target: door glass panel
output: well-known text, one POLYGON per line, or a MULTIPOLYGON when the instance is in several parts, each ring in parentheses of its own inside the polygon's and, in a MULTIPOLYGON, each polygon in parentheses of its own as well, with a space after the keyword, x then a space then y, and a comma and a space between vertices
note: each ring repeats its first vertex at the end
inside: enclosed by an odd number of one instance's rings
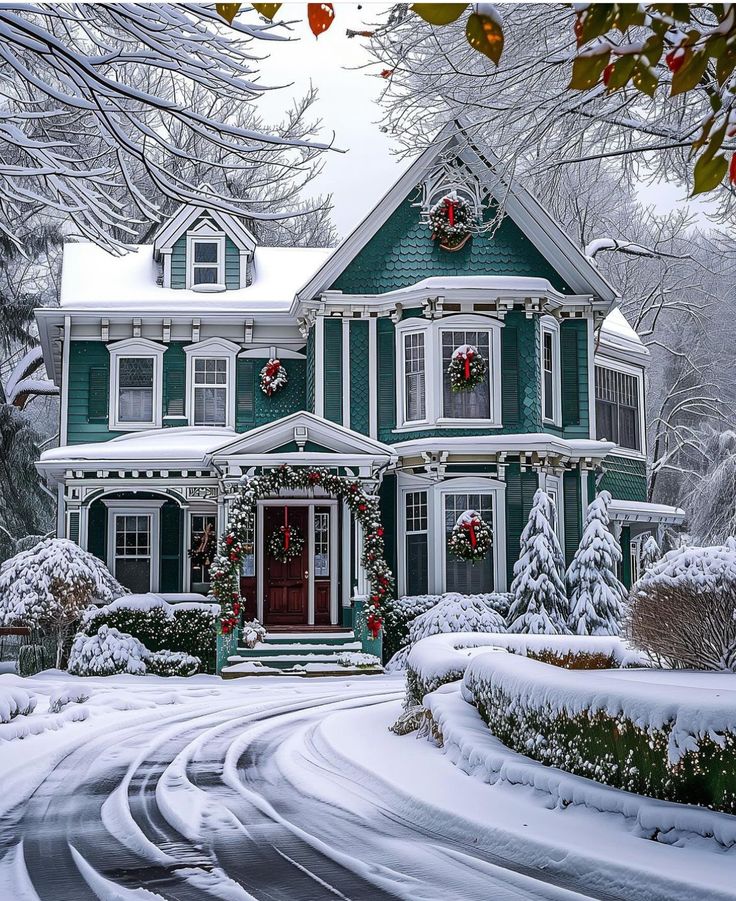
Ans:
POLYGON ((330 527, 330 512, 315 512, 314 559, 314 574, 316 578, 325 578, 330 576, 330 570, 329 537, 330 527))
POLYGON ((212 514, 191 514, 191 541, 189 555, 191 563, 190 573, 192 588, 196 585, 207 585, 210 581, 210 565, 216 551, 216 516, 212 514))
POLYGON ((487 523, 493 528, 492 494, 475 493, 444 494, 446 574, 446 591, 466 594, 485 593, 494 591, 493 552, 492 548, 484 559, 475 563, 462 560, 451 554, 446 544, 451 532, 461 514, 467 510, 476 510, 487 523))
POLYGON ((151 515, 122 514, 115 516, 115 560, 114 567, 116 579, 132 591, 142 594, 151 590, 151 515))

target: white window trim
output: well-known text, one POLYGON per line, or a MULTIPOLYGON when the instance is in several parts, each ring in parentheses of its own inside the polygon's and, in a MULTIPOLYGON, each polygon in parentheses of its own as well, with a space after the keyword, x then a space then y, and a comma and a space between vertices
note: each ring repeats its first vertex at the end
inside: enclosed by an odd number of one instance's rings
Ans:
MULTIPOLYGON (((184 548, 189 550, 192 546, 192 517, 196 515, 205 516, 213 516, 215 520, 216 535, 219 542, 220 529, 220 525, 218 513, 218 506, 216 502, 208 503, 202 502, 186 508, 186 514, 184 517, 184 548)), ((191 591, 191 562, 187 556, 185 556, 184 563, 184 574, 183 583, 185 592, 191 591)))
POLYGON ((480 493, 491 495, 494 515, 493 555, 494 559, 494 592, 507 591, 506 553, 506 485, 503 481, 483 476, 449 477, 440 482, 430 482, 424 477, 402 473, 398 475, 398 533, 403 539, 397 542, 398 586, 400 595, 405 594, 406 580, 406 494, 417 491, 427 491, 428 543, 428 594, 443 594, 446 590, 446 557, 444 515, 444 494, 480 493))
MULTIPOLYGON (((539 480, 540 487, 549 493, 552 489, 556 498, 557 528, 557 536, 564 554, 565 544, 564 513, 564 502, 563 477, 542 473, 540 473, 539 480)), ((583 519, 585 514, 586 505, 582 509, 583 519)))
POLYGON ((202 292, 226 290, 225 271, 226 237, 224 232, 214 231, 205 227, 187 235, 187 241, 186 252, 187 256, 186 279, 186 288, 202 292), (199 243, 213 243, 218 244, 217 279, 215 284, 208 283, 202 285, 194 283, 194 274, 195 268, 202 268, 213 267, 212 263, 195 264, 195 246, 199 243))
POLYGON ((402 321, 396 325, 396 370, 398 423, 395 432, 408 432, 435 427, 442 428, 464 428, 471 427, 502 428, 501 389, 501 331, 503 323, 493 318, 468 314, 444 317, 430 322, 414 317, 402 321), (489 335, 490 357, 487 376, 490 387, 490 418, 468 419, 444 417, 442 409, 442 335, 443 331, 487 331, 489 335), (425 379, 425 419, 413 421, 405 418, 406 405, 405 386, 405 336, 409 333, 424 333, 425 379))
POLYGON ((115 549, 115 525, 116 517, 121 515, 144 516, 149 516, 151 520, 151 555, 150 586, 149 591, 156 593, 159 589, 160 537, 160 508, 167 502, 163 500, 102 500, 107 510, 107 566, 114 577, 116 560, 115 549))
POLYGON ((558 321, 550 316, 543 316, 540 320, 540 379, 541 411, 543 423, 561 427, 562 418, 561 413, 561 370, 560 347, 560 327, 558 321), (544 377, 544 337, 546 333, 552 336, 552 372, 553 394, 553 418, 549 418, 544 416, 546 396, 544 377))
POLYGON ((130 431, 160 428, 162 424, 162 407, 163 357, 166 347, 144 338, 132 338, 106 345, 110 355, 109 425, 112 431, 130 431), (153 381, 152 420, 144 422, 124 422, 119 420, 119 361, 125 358, 153 358, 153 381))
POLYGON ((645 420, 644 372, 643 368, 628 364, 615 359, 596 354, 593 361, 593 383, 592 406, 595 407, 596 400, 595 389, 595 367, 600 367, 634 376, 638 380, 639 432, 641 449, 637 450, 617 445, 613 455, 627 457, 645 461, 647 452, 646 419, 645 420))
POLYGON ((222 338, 213 338, 184 347, 186 358, 186 378, 185 415, 189 424, 194 426, 194 360, 199 359, 223 359, 227 361, 226 376, 226 420, 222 427, 235 428, 236 370, 236 359, 241 349, 239 345, 222 338))

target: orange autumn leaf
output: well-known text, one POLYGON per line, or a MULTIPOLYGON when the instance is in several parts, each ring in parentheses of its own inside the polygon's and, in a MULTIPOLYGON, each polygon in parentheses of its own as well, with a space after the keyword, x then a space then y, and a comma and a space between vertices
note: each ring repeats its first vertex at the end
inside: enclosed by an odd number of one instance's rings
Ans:
POLYGON ((328 29, 334 20, 335 15, 333 5, 329 3, 308 3, 307 8, 309 25, 316 38, 328 29))

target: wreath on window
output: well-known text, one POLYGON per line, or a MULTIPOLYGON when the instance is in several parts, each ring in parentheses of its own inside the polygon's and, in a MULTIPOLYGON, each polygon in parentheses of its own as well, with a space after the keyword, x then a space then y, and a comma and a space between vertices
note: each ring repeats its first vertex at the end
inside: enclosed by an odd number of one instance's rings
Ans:
POLYGON ((260 389, 269 397, 284 387, 287 383, 287 371, 277 358, 270 358, 267 363, 260 372, 260 389))
POLYGON ((447 371, 450 381, 450 387, 453 392, 460 392, 471 391, 484 382, 487 374, 487 365, 485 359, 478 349, 471 345, 461 345, 453 351, 447 371))
POLYGON ((448 550, 455 556, 463 560, 475 563, 485 558, 493 545, 493 535, 491 526, 485 522, 477 511, 469 510, 461 514, 452 530, 448 539, 448 550))
POLYGON ((194 567, 210 567, 217 550, 214 526, 210 524, 201 535, 193 544, 187 553, 194 567))
POLYGON ((271 557, 281 563, 286 563, 298 557, 301 553, 304 546, 304 539, 299 529, 288 524, 284 524, 274 531, 268 539, 268 551, 271 557))
POLYGON ((441 249, 453 252, 459 250, 467 243, 471 236, 471 222, 472 216, 470 206, 466 200, 458 195, 456 191, 451 191, 440 199, 429 211, 430 224, 432 232, 432 240, 439 240, 441 249))

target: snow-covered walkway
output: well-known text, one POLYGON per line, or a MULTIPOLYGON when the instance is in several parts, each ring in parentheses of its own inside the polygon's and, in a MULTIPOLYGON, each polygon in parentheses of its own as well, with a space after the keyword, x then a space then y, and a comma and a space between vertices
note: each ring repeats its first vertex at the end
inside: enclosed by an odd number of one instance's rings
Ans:
MULTIPOLYGON (((547 809, 520 787, 516 796, 465 776, 429 743, 390 735, 385 728, 398 712, 404 681, 396 677, 303 680, 265 677, 225 682, 206 676, 188 680, 133 677, 83 680, 49 672, 31 680, 0 676, 0 686, 21 686, 51 699, 66 685, 90 695, 56 713, 45 712, 43 696, 28 721, 46 722, 50 731, 0 743, 0 897, 31 901, 254 899, 277 901, 402 898, 423 901, 552 899, 562 901, 584 898, 660 901, 677 897, 678 868, 733 868, 729 854, 662 846, 619 832, 616 847, 596 850, 595 840, 615 835, 610 823, 602 822, 596 835, 593 818, 547 809)), ((711 884, 702 898, 729 898, 711 884)))

